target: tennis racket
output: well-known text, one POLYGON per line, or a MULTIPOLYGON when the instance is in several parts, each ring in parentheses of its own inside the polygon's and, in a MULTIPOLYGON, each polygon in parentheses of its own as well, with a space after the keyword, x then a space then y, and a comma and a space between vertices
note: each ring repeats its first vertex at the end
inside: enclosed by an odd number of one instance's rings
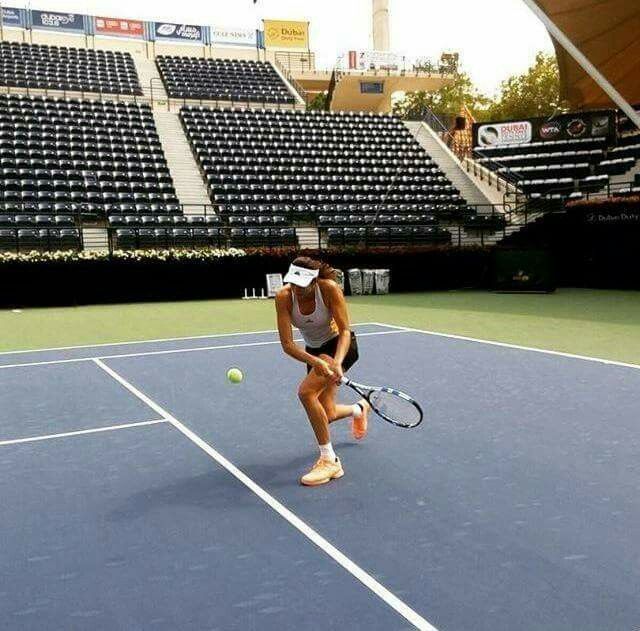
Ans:
POLYGON ((352 381, 346 377, 342 377, 341 383, 351 388, 366 400, 370 405, 372 410, 382 419, 396 426, 404 428, 415 428, 422 422, 424 414, 420 404, 407 394, 393 388, 369 386, 352 381))

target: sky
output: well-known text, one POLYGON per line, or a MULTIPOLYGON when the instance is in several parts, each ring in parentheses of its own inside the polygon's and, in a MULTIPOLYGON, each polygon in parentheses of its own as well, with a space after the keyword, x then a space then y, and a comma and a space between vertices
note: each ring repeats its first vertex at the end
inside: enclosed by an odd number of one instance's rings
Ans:
MULTIPOLYGON (((390 0, 391 50, 409 58, 424 57, 437 59, 442 52, 460 52, 462 69, 469 73, 479 89, 490 96, 496 93, 502 80, 515 73, 525 71, 533 62, 536 52, 540 50, 551 52, 553 47, 545 29, 521 0, 390 0)), ((31 0, 31 8, 82 13, 96 15, 232 27, 260 27, 262 18, 302 20, 310 22, 310 45, 316 56, 316 68, 333 68, 339 56, 350 50, 367 50, 372 48, 371 0, 259 0, 255 6, 252 0, 183 0, 179 2, 161 2, 153 0, 31 0)), ((28 0, 8 0, 6 6, 25 6, 28 0)))

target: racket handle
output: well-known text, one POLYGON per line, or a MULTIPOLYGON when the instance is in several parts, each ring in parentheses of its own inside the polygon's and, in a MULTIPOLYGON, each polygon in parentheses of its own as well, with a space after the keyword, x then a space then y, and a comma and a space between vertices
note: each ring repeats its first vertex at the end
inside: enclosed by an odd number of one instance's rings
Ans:
POLYGON ((351 382, 350 381, 346 376, 342 376, 340 382, 342 385, 347 385, 351 382))

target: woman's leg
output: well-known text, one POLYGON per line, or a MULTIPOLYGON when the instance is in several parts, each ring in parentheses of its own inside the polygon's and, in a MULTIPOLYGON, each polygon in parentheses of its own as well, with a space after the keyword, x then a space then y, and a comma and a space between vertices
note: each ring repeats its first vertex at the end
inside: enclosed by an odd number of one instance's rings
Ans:
POLYGON ((329 423, 349 417, 353 415, 353 405, 345 405, 336 403, 337 394, 339 386, 336 384, 330 384, 319 394, 319 399, 326 413, 329 423))
POLYGON ((306 412, 319 445, 325 445, 330 442, 329 429, 329 420, 324 407, 320 401, 320 396, 329 384, 328 380, 312 370, 301 383, 298 390, 298 396, 306 412))

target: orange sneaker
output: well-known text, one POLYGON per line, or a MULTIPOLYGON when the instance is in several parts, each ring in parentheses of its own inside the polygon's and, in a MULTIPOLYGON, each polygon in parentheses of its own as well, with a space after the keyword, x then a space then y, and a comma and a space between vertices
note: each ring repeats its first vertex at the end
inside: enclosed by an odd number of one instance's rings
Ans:
POLYGON ((352 435, 357 440, 361 440, 366 436, 368 428, 368 416, 370 409, 370 404, 364 399, 358 402, 363 411, 361 415, 355 416, 353 417, 352 426, 352 435))
POLYGON ((327 484, 330 480, 342 477, 345 474, 339 459, 334 462, 320 458, 311 469, 311 470, 300 479, 301 485, 312 486, 327 484))

